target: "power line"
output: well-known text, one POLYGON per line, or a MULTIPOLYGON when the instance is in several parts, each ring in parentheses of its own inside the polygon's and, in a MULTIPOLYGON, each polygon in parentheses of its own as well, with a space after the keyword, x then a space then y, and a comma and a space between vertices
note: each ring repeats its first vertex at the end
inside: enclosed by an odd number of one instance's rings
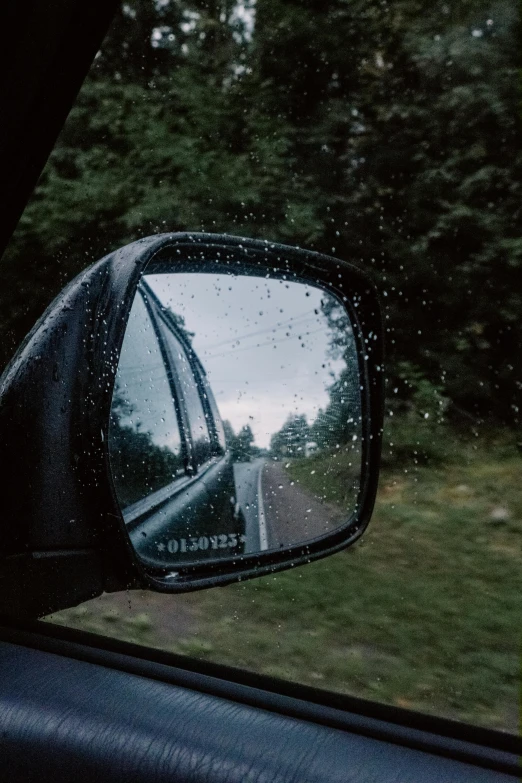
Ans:
POLYGON ((221 347, 230 343, 232 343, 239 339, 244 339, 266 333, 282 327, 292 322, 295 323, 307 316, 303 323, 306 323, 307 320, 312 320, 309 310, 299 315, 278 323, 274 326, 269 327, 249 333, 240 335, 239 337, 233 338, 217 343, 203 346, 203 350, 221 347))
POLYGON ((209 358, 213 359, 248 350, 265 347, 282 343, 283 342, 288 342, 289 339, 297 339, 301 340, 307 337, 311 336, 320 332, 324 333, 324 329, 322 328, 300 335, 293 335, 279 339, 237 348, 217 354, 212 354, 209 358))

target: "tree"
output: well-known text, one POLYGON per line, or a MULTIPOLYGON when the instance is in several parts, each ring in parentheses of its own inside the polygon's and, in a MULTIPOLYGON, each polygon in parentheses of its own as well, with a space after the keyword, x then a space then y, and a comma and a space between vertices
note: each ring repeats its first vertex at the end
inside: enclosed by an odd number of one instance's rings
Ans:
POLYGON ((233 461, 243 461, 248 460, 255 456, 259 455, 261 451, 258 447, 254 446, 255 437, 249 424, 243 426, 236 435, 229 421, 225 420, 223 423, 227 447, 231 453, 233 461))
POLYGON ((130 0, 124 3, 84 86, 3 262, 8 284, 0 292, 0 361, 2 365, 60 286, 87 263, 139 236, 170 230, 205 230, 259 236, 336 254, 372 271, 385 307, 389 382, 395 397, 410 403, 413 386, 420 376, 448 401, 448 417, 460 410, 475 419, 489 417, 517 426, 521 407, 522 371, 518 359, 522 346, 520 271, 522 262, 522 122, 519 92, 520 55, 517 9, 507 0, 462 0, 451 5, 437 1, 428 9, 416 0, 399 0, 394 4, 338 0, 258 0, 251 8, 255 27, 241 21, 232 0, 130 0))
POLYGON ((234 456, 236 460, 241 461, 251 458, 252 445, 254 441, 254 436, 251 427, 247 424, 242 427, 236 438, 234 456))
POLYGON ((360 385, 357 369, 352 366, 347 366, 329 388, 329 402, 325 410, 320 410, 316 419, 310 428, 310 439, 316 443, 320 449, 332 449, 361 438, 361 426, 362 416, 361 412, 360 385))
POLYGON ((290 414, 280 430, 271 437, 270 446, 271 455, 275 458, 281 459, 287 457, 302 457, 306 456, 306 445, 310 440, 310 430, 305 414, 290 414))
POLYGON ((126 507, 174 481, 184 467, 182 457, 165 446, 160 446, 153 442, 152 433, 141 430, 140 423, 135 427, 129 422, 134 406, 127 401, 117 388, 112 402, 109 436, 109 444, 112 474, 118 501, 122 507, 126 507))

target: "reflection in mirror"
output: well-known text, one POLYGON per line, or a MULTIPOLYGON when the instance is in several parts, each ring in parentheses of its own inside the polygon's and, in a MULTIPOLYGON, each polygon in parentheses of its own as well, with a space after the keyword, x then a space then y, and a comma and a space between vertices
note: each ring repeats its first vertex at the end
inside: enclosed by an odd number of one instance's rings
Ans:
POLYGON ((339 300, 324 289, 286 279, 194 272, 174 272, 144 275, 132 306, 116 374, 109 432, 109 450, 115 492, 135 551, 146 564, 164 569, 302 545, 347 525, 357 506, 361 478, 361 385, 356 344, 348 312, 339 300), (341 492, 339 474, 346 478, 341 492))

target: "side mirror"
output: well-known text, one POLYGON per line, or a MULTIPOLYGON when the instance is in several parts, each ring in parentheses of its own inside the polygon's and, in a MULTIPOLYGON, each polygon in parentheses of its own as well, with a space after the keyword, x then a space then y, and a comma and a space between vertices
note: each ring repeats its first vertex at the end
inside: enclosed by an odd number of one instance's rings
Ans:
POLYGON ((0 382, 0 436, 6 460, 3 535, 0 541, 0 610, 39 616, 111 590, 141 588, 178 592, 229 583, 306 563, 351 545, 368 525, 376 493, 382 422, 382 327, 375 289, 362 272, 339 260, 267 242, 206 234, 167 234, 140 240, 111 254, 80 275, 55 300, 23 344, 0 382))

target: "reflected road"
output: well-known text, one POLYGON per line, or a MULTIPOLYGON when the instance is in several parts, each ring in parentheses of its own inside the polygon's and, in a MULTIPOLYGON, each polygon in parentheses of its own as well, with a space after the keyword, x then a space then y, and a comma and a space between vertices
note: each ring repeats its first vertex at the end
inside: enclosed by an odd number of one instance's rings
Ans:
POLYGON ((348 515, 336 506, 326 503, 290 479, 281 463, 261 458, 248 462, 239 462, 234 465, 237 501, 243 513, 246 524, 246 534, 245 553, 249 553, 301 544, 337 529, 346 521, 348 515))

